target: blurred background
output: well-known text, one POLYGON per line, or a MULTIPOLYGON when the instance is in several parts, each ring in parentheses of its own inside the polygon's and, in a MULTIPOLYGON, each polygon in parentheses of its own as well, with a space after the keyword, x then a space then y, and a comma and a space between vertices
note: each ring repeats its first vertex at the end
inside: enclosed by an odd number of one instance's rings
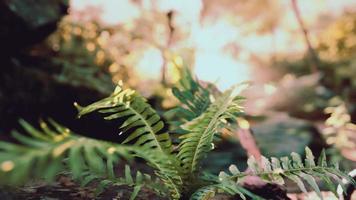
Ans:
MULTIPOLYGON (((113 124, 103 121, 97 116, 77 120, 73 102, 85 105, 110 94, 117 82, 122 80, 126 86, 134 88, 149 99, 150 103, 162 113, 177 104, 169 88, 179 80, 181 67, 188 66, 201 81, 215 83, 218 89, 223 90, 243 81, 250 81, 250 86, 241 93, 247 98, 245 108, 250 127, 260 150, 265 156, 284 156, 294 151, 302 154, 306 145, 311 147, 317 155, 325 147, 329 156, 347 170, 355 168, 356 154, 356 4, 353 0, 210 0, 29 0, 8 0, 0 2, 0 63, 0 138, 7 140, 10 130, 18 128, 18 119, 23 118, 33 123, 42 118, 51 117, 78 132, 102 139, 119 141, 113 124)), ((224 151, 211 155, 222 160, 223 165, 245 159, 246 155, 235 141, 227 140, 224 151)))

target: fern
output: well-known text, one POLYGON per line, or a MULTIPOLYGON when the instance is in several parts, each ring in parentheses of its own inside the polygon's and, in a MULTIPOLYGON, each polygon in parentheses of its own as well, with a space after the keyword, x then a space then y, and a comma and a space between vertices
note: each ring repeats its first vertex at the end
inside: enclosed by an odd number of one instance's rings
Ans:
POLYGON ((232 88, 224 93, 213 103, 209 107, 202 115, 190 122, 186 123, 183 127, 188 133, 180 137, 182 140, 179 146, 179 152, 177 156, 181 162, 183 175, 186 179, 191 178, 195 175, 199 168, 199 164, 209 151, 213 149, 213 138, 215 133, 223 126, 227 119, 235 117, 237 113, 241 112, 241 108, 239 105, 240 98, 233 95, 232 96, 233 90, 232 88))
POLYGON ((180 171, 179 166, 177 162, 173 156, 171 155, 160 154, 160 152, 153 150, 140 150, 136 148, 131 149, 135 152, 135 156, 139 157, 145 160, 149 165, 155 169, 155 173, 162 181, 168 189, 169 191, 170 196, 174 199, 178 199, 181 197, 182 187, 182 179, 180 175, 180 171))
POLYGON ((273 182, 282 185, 284 184, 284 179, 289 179, 297 184, 301 191, 307 192, 304 182, 308 183, 311 187, 318 195, 322 199, 321 193, 317 183, 315 177, 324 181, 328 188, 337 196, 336 189, 334 183, 336 181, 344 188, 344 183, 340 180, 345 177, 350 183, 355 184, 353 178, 344 173, 339 170, 337 165, 331 165, 327 163, 324 150, 322 153, 317 163, 315 163, 313 154, 310 149, 306 146, 306 156, 304 164, 300 156, 298 153, 292 153, 290 157, 283 157, 279 159, 274 157, 268 159, 262 156, 262 164, 261 168, 253 157, 249 158, 248 165, 251 170, 250 174, 241 172, 233 164, 229 168, 230 175, 222 171, 219 175, 220 183, 233 183, 236 185, 240 184, 242 179, 247 176, 257 176, 268 182, 273 182))
POLYGON ((106 115, 104 119, 108 120, 121 119, 125 119, 125 121, 119 128, 125 132, 130 129, 132 132, 123 143, 127 143, 135 141, 135 146, 140 146, 147 149, 156 149, 162 153, 169 154, 172 150, 172 144, 168 133, 160 133, 164 125, 159 116, 146 101, 143 97, 137 94, 134 90, 128 89, 123 89, 122 85, 118 85, 112 95, 106 98, 85 107, 82 107, 77 104, 75 104, 79 112, 79 117, 92 112, 97 111, 106 115))
POLYGON ((134 188, 130 199, 135 199, 142 187, 146 187, 162 195, 168 196, 172 199, 183 199, 189 197, 193 200, 210 199, 217 193, 224 193, 232 195, 239 195, 243 200, 247 197, 254 199, 262 199, 241 186, 241 182, 244 177, 252 175, 261 177, 264 181, 284 184, 284 179, 289 179, 296 183, 302 191, 306 192, 305 181, 321 196, 320 191, 315 178, 323 180, 331 191, 335 192, 334 182, 342 183, 341 178, 348 178, 349 182, 355 184, 354 180, 343 173, 337 167, 326 162, 324 151, 316 164, 311 150, 306 148, 306 158, 304 162, 298 154, 292 152, 291 157, 275 158, 268 159, 263 157, 261 166, 251 157, 247 162, 251 172, 240 172, 235 165, 230 166, 228 174, 223 172, 218 176, 204 176, 200 167, 201 162, 214 147, 214 136, 232 120, 242 113, 242 109, 240 105, 242 98, 234 94, 234 88, 223 92, 213 99, 209 90, 203 87, 186 71, 185 79, 180 82, 182 89, 173 89, 173 93, 183 104, 177 109, 181 118, 180 127, 184 131, 177 146, 173 145, 169 134, 163 130, 164 125, 159 116, 144 98, 131 89, 124 89, 120 83, 110 96, 92 104, 84 107, 75 104, 79 112, 78 117, 94 112, 101 113, 106 120, 122 121, 118 126, 119 135, 126 134, 126 138, 122 145, 88 138, 74 134, 68 129, 51 120, 49 124, 41 122, 41 131, 23 121, 19 121, 30 135, 28 136, 13 131, 13 135, 19 144, 0 141, 0 184, 19 185, 32 178, 41 177, 51 181, 59 172, 68 171, 84 186, 91 183, 97 185, 97 194, 109 186, 127 185, 134 188), (141 158, 154 170, 154 174, 149 175, 141 172, 132 173, 130 166, 125 166, 122 177, 117 177, 113 170, 122 158, 129 161, 135 158, 141 158))
MULTIPOLYGON (((173 95, 183 104, 169 111, 174 113, 178 116, 182 118, 186 122, 191 120, 199 116, 206 111, 211 103, 210 96, 211 94, 209 90, 201 85, 198 81, 194 80, 191 73, 187 67, 183 67, 181 72, 183 77, 179 82, 179 87, 173 87, 172 90, 173 95)), ((178 124, 181 125, 181 123, 178 124)))
POLYGON ((224 182, 218 183, 206 186, 203 187, 195 191, 190 198, 190 200, 209 200, 213 198, 217 193, 223 193, 231 195, 239 195, 240 199, 246 200, 246 196, 250 197, 255 200, 260 200, 264 199, 252 193, 241 186, 235 184, 234 182, 230 181, 226 181, 224 182))
POLYGON ((170 195, 177 200, 180 196, 182 182, 179 173, 178 164, 174 157, 170 154, 172 150, 172 144, 168 133, 160 133, 164 125, 157 113, 152 108, 149 104, 147 104, 145 99, 132 90, 128 89, 122 89, 122 85, 118 85, 114 92, 111 96, 85 107, 83 107, 76 105, 79 111, 79 117, 89 113, 97 111, 106 115, 104 119, 110 120, 122 118, 126 119, 119 128, 124 130, 121 132, 125 132, 128 130, 133 131, 123 143, 127 143, 135 141, 131 150, 136 156, 145 160, 156 170, 155 172, 162 180, 170 190, 170 195))
POLYGON ((134 187, 134 191, 133 196, 136 196, 139 191, 143 186, 147 187, 160 194, 168 189, 169 184, 164 185, 157 179, 153 181, 149 174, 143 174, 138 171, 135 179, 131 175, 130 169, 126 165, 125 172, 125 177, 119 178, 115 176, 114 169, 115 164, 119 161, 120 156, 126 160, 130 160, 136 157, 144 157, 148 162, 160 167, 162 176, 168 176, 171 162, 166 164, 158 152, 152 152, 142 148, 133 148, 129 146, 120 145, 79 136, 73 133, 68 129, 50 120, 50 126, 44 122, 41 123, 41 131, 35 128, 26 122, 22 120, 20 122, 24 128, 32 137, 25 136, 17 132, 13 132, 14 138, 18 140, 21 144, 16 144, 5 142, 0 142, 0 164, 2 170, 0 170, 0 184, 19 185, 32 178, 44 178, 50 182, 59 173, 69 170, 75 179, 79 181, 83 187, 93 181, 99 181, 96 193, 100 194, 104 188, 110 185, 120 186, 121 185, 126 185, 134 187))
POLYGON ((101 193, 109 186, 121 186, 123 185, 132 187, 133 189, 130 199, 135 199, 141 189, 145 187, 153 191, 162 196, 168 193, 167 189, 162 183, 159 179, 153 178, 149 174, 143 173, 139 171, 136 172, 135 176, 133 176, 130 168, 128 165, 125 165, 124 173, 124 177, 116 177, 114 176, 105 178, 91 173, 84 173, 82 176, 83 178, 81 182, 81 186, 83 187, 93 182, 98 182, 95 192, 97 195, 101 193))
POLYGON ((112 169, 114 164, 119 160, 120 156, 128 160, 132 158, 128 148, 107 142, 91 139, 73 134, 70 130, 62 126, 51 120, 49 125, 43 122, 41 124, 42 129, 41 131, 33 127, 26 122, 22 120, 20 122, 24 128, 32 137, 25 136, 15 131, 11 135, 22 144, 16 144, 0 141, 0 161, 1 165, 0 176, 0 182, 3 184, 18 185, 31 178, 40 177, 51 180, 60 172, 64 170, 70 170, 75 178, 79 178, 83 172, 88 170, 93 173, 103 176, 113 174, 112 169), (65 158, 66 162, 62 163, 65 158))

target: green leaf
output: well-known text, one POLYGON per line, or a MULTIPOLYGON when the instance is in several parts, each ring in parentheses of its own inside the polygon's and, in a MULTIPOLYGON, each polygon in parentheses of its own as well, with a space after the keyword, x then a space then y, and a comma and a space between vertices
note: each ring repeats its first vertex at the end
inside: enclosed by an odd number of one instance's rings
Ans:
POLYGON ((241 173, 237 167, 235 166, 237 165, 230 165, 229 167, 229 171, 233 174, 240 174, 241 173))
POLYGON ((288 170, 291 166, 290 161, 288 157, 283 157, 280 159, 282 162, 282 166, 284 170, 288 170))
POLYGON ((280 162, 278 158, 273 157, 271 158, 272 164, 272 166, 273 170, 277 170, 282 168, 280 162))
POLYGON ((73 146, 69 151, 69 166, 74 176, 74 178, 79 178, 86 167, 84 161, 82 157, 82 146, 80 145, 76 146, 73 146))
POLYGON ((124 134, 129 129, 133 132, 125 139, 124 143, 136 142, 133 145, 139 146, 143 146, 146 148, 152 148, 157 149, 163 153, 171 154, 172 146, 169 134, 167 133, 161 133, 164 125, 159 116, 146 101, 143 97, 137 94, 134 90, 128 89, 122 89, 121 86, 117 86, 116 90, 110 96, 85 107, 78 106, 79 117, 95 111, 105 114, 104 119, 109 120, 123 119, 125 121, 117 127, 123 129, 124 134))
POLYGON ((321 192, 315 180, 311 175, 301 172, 299 172, 298 175, 299 176, 303 178, 313 189, 322 200, 323 198, 321 192))
POLYGON ((325 150, 323 149, 318 160, 318 166, 327 167, 327 163, 326 158, 325 150))
POLYGON ((296 183, 297 185, 303 193, 307 193, 307 191, 303 182, 298 176, 290 173, 285 173, 284 175, 289 179, 296 183))
POLYGON ((136 199, 137 196, 142 187, 141 185, 136 185, 133 190, 133 192, 132 192, 129 200, 132 200, 136 199))
POLYGON ((293 163, 293 167, 296 168, 302 168, 304 167, 302 161, 302 160, 299 154, 298 154, 294 152, 292 152, 291 155, 293 163))
POLYGON ((125 165, 125 177, 126 181, 130 184, 133 184, 134 183, 131 173, 130 167, 127 165, 125 165))
POLYGON ((95 192, 95 196, 97 196, 101 194, 105 189, 106 187, 107 189, 108 185, 112 184, 112 181, 108 180, 104 180, 100 181, 96 188, 95 192))
POLYGON ((314 159, 315 159, 313 154, 309 147, 306 147, 305 149, 306 155, 305 164, 306 162, 306 167, 313 167, 315 166, 315 162, 314 159))
POLYGON ((184 179, 190 179, 196 177, 195 173, 198 171, 201 162, 206 156, 209 151, 212 150, 212 146, 214 134, 217 133, 224 124, 222 120, 230 117, 225 114, 228 113, 233 113, 237 111, 241 111, 238 105, 239 102, 233 102, 234 97, 232 88, 224 93, 213 103, 209 107, 202 115, 187 123, 182 126, 188 133, 181 136, 182 141, 180 142, 179 147, 178 157, 182 164, 183 172, 184 179))
MULTIPOLYGON (((70 130, 51 120, 51 126, 47 126, 43 121, 41 127, 46 130, 41 131, 34 128, 25 122, 20 122, 27 127, 26 130, 35 132, 35 134, 30 133, 31 137, 16 133, 13 135, 19 140, 19 144, 13 144, 6 142, 0 142, 0 166, 3 162, 7 163, 6 171, 0 169, 0 175, 1 179, 6 180, 5 184, 16 185, 24 184, 27 180, 34 178, 43 178, 47 180, 51 180, 59 173, 68 169, 77 180, 83 180, 83 174, 90 168, 93 173, 102 177, 113 175, 113 165, 106 165, 108 161, 114 162, 118 160, 117 154, 127 159, 133 158, 127 147, 97 140, 91 139, 73 134, 70 130), (109 148, 113 148, 116 150, 108 154, 109 148), (106 173, 106 168, 108 172, 106 173)), ((4 184, 4 182, 0 180, 0 183, 4 184)))

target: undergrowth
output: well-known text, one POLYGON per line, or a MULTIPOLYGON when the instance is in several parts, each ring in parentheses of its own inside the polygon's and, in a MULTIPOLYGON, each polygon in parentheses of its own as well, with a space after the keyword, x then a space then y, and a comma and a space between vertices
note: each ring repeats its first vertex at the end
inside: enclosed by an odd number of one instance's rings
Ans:
POLYGON ((214 138, 219 135, 221 130, 233 123, 237 117, 242 115, 244 109, 241 105, 242 97, 236 94, 236 86, 221 93, 213 92, 207 87, 203 87, 198 81, 193 78, 188 70, 184 70, 184 75, 178 86, 172 89, 173 93, 181 103, 178 107, 170 111, 179 121, 170 122, 177 128, 175 132, 179 133, 178 139, 174 140, 164 127, 165 125, 157 113, 140 94, 131 89, 124 89, 123 85, 119 84, 110 96, 85 107, 75 104, 79 112, 78 117, 95 112, 100 113, 107 120, 114 120, 121 119, 122 123, 117 125, 120 135, 126 135, 126 139, 120 144, 88 138, 74 133, 67 128, 52 120, 40 123, 41 129, 37 129, 21 119, 20 122, 29 135, 24 135, 15 131, 11 134, 19 142, 15 143, 0 141, 0 184, 14 186, 21 185, 34 178, 43 178, 50 181, 63 171, 70 172, 73 178, 85 186, 93 182, 98 182, 97 194, 101 193, 106 187, 126 185, 134 188, 130 199, 134 199, 143 187, 148 188, 160 195, 175 199, 189 199, 196 200, 209 199, 218 193, 224 193, 230 195, 238 195, 243 199, 263 199, 242 186, 243 179, 248 176, 257 176, 267 182, 271 182, 283 185, 285 178, 295 182, 303 192, 307 192, 304 182, 308 184, 322 198, 320 190, 315 179, 323 180, 331 191, 336 194, 335 183, 343 184, 341 179, 345 178, 354 184, 353 179, 338 169, 337 165, 327 163, 324 151, 316 162, 310 149, 306 147, 306 156, 303 160, 299 154, 292 153, 290 157, 274 158, 267 158, 263 157, 260 165, 252 156, 247 162, 250 170, 241 173, 236 166, 231 165, 228 170, 217 175, 209 174, 202 169, 201 164, 208 153, 214 149, 214 138), (154 170, 154 174, 148 174, 138 171, 133 174, 129 165, 125 166, 122 177, 118 177, 113 170, 123 160, 127 163, 134 162, 135 158, 143 159, 147 165, 154 170))

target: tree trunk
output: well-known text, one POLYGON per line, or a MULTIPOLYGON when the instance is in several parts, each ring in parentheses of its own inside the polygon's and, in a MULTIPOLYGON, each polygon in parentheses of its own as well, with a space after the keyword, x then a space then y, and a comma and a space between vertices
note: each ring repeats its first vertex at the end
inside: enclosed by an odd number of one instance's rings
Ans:
POLYGON ((291 0, 293 11, 300 27, 302 34, 303 32, 304 39, 308 49, 308 52, 310 60, 311 68, 311 72, 317 72, 320 65, 319 58, 317 54, 312 46, 309 38, 309 34, 307 29, 302 18, 300 11, 297 4, 297 0, 291 0))
POLYGON ((167 14, 168 24, 168 37, 166 45, 162 50, 161 48, 161 54, 163 61, 161 69, 161 83, 164 85, 166 85, 167 80, 166 79, 167 63, 168 65, 167 59, 165 54, 167 49, 169 49, 173 41, 174 26, 173 25, 173 16, 174 12, 173 11, 169 11, 167 14))

